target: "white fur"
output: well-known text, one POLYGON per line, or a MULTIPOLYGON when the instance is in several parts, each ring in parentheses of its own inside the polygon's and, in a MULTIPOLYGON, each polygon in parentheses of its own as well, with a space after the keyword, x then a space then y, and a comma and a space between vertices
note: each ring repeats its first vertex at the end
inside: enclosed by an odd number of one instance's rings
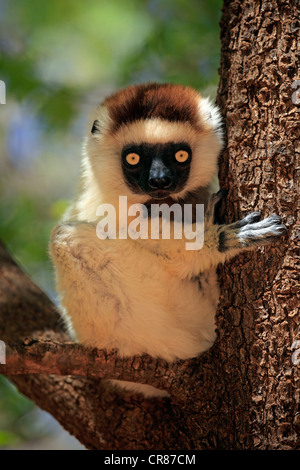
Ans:
POLYGON ((97 207, 103 203, 111 203, 118 209, 118 195, 128 196, 128 204, 147 202, 148 196, 133 194, 124 181, 120 160, 121 150, 126 143, 187 142, 192 148, 192 159, 190 175, 187 186, 173 198, 183 197, 189 191, 208 186, 215 177, 217 169, 217 159, 222 143, 217 110, 205 100, 199 103, 199 122, 203 124, 200 132, 187 123, 152 119, 132 123, 122 127, 114 134, 109 133, 109 116, 104 107, 99 108, 95 117, 99 122, 101 133, 89 136, 86 141, 83 159, 81 187, 79 195, 65 215, 63 222, 52 231, 51 252, 57 275, 57 288, 61 296, 62 314, 74 338, 82 343, 108 349, 117 348, 121 356, 147 353, 171 361, 193 357, 208 349, 213 344, 215 337, 214 318, 219 296, 219 290, 214 266, 225 259, 225 255, 216 253, 217 235, 209 232, 205 246, 200 252, 185 251, 185 240, 100 240, 96 237, 97 207), (201 290, 196 276, 203 272, 201 290))
POLYGON ((219 110, 217 106, 215 106, 209 98, 204 98, 200 97, 198 104, 199 113, 203 122, 205 122, 211 129, 215 131, 218 136, 220 143, 223 144, 222 118, 219 110))

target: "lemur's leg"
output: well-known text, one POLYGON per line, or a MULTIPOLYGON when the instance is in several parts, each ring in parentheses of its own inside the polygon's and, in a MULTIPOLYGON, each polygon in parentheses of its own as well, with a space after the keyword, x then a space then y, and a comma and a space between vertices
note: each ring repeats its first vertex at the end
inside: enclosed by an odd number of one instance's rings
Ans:
POLYGON ((108 344, 111 336, 110 324, 114 325, 118 317, 122 299, 117 298, 114 293, 116 282, 114 271, 111 267, 117 257, 113 244, 119 240, 98 240, 95 224, 79 221, 66 221, 56 226, 51 232, 50 251, 55 266, 57 290, 60 296, 60 309, 63 319, 71 337, 77 341, 96 344, 100 337, 102 344, 108 344), (96 328, 95 316, 101 311, 110 312, 109 322, 104 314, 101 334, 96 328), (108 296, 102 295, 106 289, 108 296))

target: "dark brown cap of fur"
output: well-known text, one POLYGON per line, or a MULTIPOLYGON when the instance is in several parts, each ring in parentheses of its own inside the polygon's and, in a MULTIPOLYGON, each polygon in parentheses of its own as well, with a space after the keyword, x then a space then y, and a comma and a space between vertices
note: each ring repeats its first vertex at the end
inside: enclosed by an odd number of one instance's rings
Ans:
POLYGON ((175 84, 165 84, 149 83, 128 87, 106 98, 103 104, 107 107, 108 111, 113 123, 111 131, 113 132, 119 129, 123 125, 142 119, 159 118, 170 121, 175 121, 188 122, 195 127, 199 128, 199 118, 197 104, 199 94, 191 88, 175 84))

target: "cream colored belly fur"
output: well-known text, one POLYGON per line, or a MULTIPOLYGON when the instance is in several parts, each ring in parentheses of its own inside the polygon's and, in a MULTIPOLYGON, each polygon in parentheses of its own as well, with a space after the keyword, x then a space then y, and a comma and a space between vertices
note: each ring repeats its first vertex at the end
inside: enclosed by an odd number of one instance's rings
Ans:
MULTIPOLYGON (((65 228, 61 238, 57 232, 56 237, 59 241, 61 250, 56 250, 53 255, 60 258, 57 266, 57 285, 61 298, 63 316, 73 338, 84 344, 108 349, 117 348, 121 357, 145 353, 171 361, 193 357, 208 349, 213 344, 215 337, 215 325, 214 320, 219 294, 215 268, 201 274, 201 279, 182 279, 167 270, 165 260, 157 254, 148 240, 141 240, 137 250, 137 240, 98 240, 93 227, 69 225, 69 235, 65 228)), ((139 390, 135 383, 134 390, 139 390)), ((145 385, 142 392, 146 393, 145 385)))

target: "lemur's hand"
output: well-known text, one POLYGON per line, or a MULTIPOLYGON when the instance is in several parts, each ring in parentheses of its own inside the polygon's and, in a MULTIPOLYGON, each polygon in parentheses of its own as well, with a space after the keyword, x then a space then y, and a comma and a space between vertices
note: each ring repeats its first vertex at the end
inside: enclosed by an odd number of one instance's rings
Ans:
POLYGON ((287 231, 287 227, 281 223, 281 217, 275 214, 260 221, 261 215, 259 212, 253 212, 238 222, 220 227, 219 238, 219 252, 225 252, 231 249, 253 248, 258 245, 263 245, 275 242, 277 239, 287 231))
MULTIPOLYGON (((228 253, 232 250, 240 250, 254 248, 258 245, 263 245, 273 243, 282 235, 287 231, 287 227, 283 225, 280 216, 275 214, 270 216, 265 219, 261 220, 261 214, 258 212, 252 212, 241 220, 231 224, 220 225, 217 230, 218 234, 218 251, 222 253, 228 253)), ((214 224, 215 222, 216 209, 222 198, 226 195, 226 191, 221 190, 217 193, 212 195, 207 206, 206 217, 206 223, 214 224)))

